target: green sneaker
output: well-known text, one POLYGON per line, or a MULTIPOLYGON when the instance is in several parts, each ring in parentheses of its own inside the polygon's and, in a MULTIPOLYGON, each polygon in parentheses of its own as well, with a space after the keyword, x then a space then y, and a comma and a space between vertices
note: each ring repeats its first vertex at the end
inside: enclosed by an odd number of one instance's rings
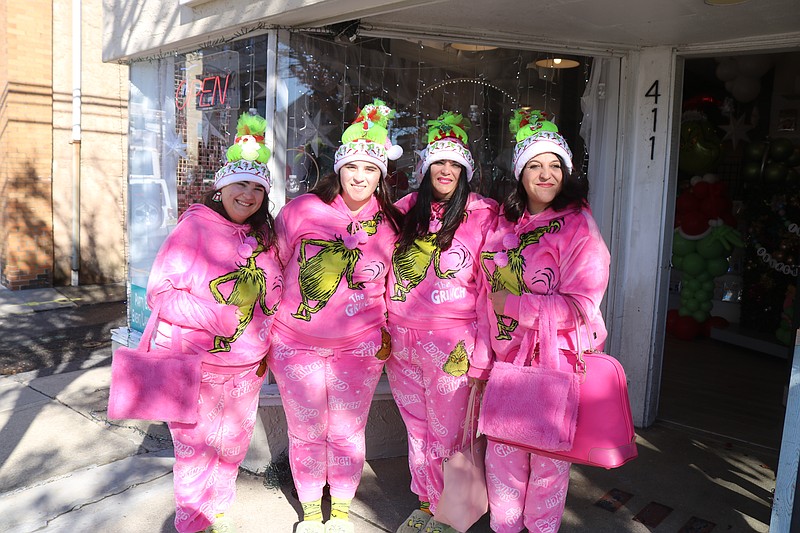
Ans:
POLYGON ((430 514, 425 512, 420 509, 415 509, 403 523, 399 527, 396 531, 396 533, 422 533, 424 528, 432 518, 430 514))

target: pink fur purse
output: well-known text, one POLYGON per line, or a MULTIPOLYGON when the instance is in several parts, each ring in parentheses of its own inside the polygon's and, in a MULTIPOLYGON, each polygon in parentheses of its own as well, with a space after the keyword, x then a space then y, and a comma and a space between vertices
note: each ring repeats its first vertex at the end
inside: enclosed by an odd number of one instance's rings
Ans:
MULTIPOLYGON (((539 363, 536 367, 527 365, 534 357, 529 331, 524 338, 513 362, 495 362, 485 388, 479 421, 479 431, 490 438, 520 447, 556 451, 569 450, 572 446, 576 428, 580 390, 580 376, 571 368, 563 371, 560 367, 560 355, 554 344, 545 341, 547 334, 540 335, 539 363)), ((549 330, 552 313, 541 313, 540 318, 540 328, 549 330)))
POLYGON ((200 357, 196 354, 183 352, 180 326, 173 325, 170 349, 157 348, 151 349, 151 342, 158 319, 158 304, 149 319, 137 348, 120 347, 113 353, 108 411, 108 419, 128 419, 157 420, 170 422, 193 423, 197 422, 199 393, 202 370, 200 357))

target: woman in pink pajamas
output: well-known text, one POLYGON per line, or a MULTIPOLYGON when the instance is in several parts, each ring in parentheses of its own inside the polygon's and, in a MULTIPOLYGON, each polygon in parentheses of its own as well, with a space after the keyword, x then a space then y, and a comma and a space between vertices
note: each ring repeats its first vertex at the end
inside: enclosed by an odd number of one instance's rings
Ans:
POLYGON ((270 151, 264 144, 265 118, 243 114, 238 123, 236 143, 227 150, 228 163, 216 173, 214 189, 206 197, 203 204, 190 205, 162 246, 155 260, 148 282, 147 301, 150 308, 160 305, 160 320, 156 344, 169 347, 173 324, 180 326, 185 352, 198 353, 202 361, 202 378, 198 402, 198 421, 193 424, 169 422, 174 447, 174 488, 176 504, 175 526, 178 532, 233 532, 233 523, 222 514, 234 501, 238 467, 245 457, 253 431, 260 389, 264 378, 271 325, 282 290, 282 276, 275 249, 276 238, 267 199, 271 179, 267 167, 270 151))
POLYGON ((347 128, 335 156, 334 173, 324 178, 312 191, 293 200, 282 209, 276 221, 281 257, 285 266, 286 291, 275 321, 270 366, 278 384, 286 416, 289 436, 289 458, 296 490, 303 509, 303 520, 297 524, 296 533, 352 533, 354 524, 348 520, 349 507, 359 484, 365 458, 365 427, 372 398, 390 348, 385 325, 385 293, 392 249, 402 214, 390 202, 385 179, 388 159, 398 159, 403 149, 389 144, 387 126, 394 111, 378 100, 363 108, 353 125, 347 128), (330 519, 323 524, 320 501, 327 483, 332 501, 330 519))
POLYGON ((389 329, 392 339, 392 355, 387 362, 387 372, 394 396, 407 429, 412 491, 418 496, 421 505, 397 528, 397 533, 439 533, 456 531, 436 518, 436 510, 443 487, 442 461, 460 449, 469 393, 466 373, 472 358, 478 352, 482 360, 487 360, 490 341, 485 311, 477 313, 478 297, 479 255, 485 236, 496 220, 497 203, 469 191, 469 182, 473 176, 474 162, 467 145, 468 122, 459 114, 447 112, 429 123, 428 144, 424 152, 420 172, 423 176, 418 193, 409 194, 396 204, 407 214, 400 238, 392 258, 392 272, 389 277, 388 304, 389 329))
MULTIPOLYGON (((557 346, 562 349, 576 349, 576 338, 569 298, 577 300, 586 311, 595 335, 594 346, 602 347, 607 334, 599 308, 608 283, 610 255, 588 206, 588 184, 586 178, 573 171, 572 154, 566 142, 552 122, 541 120, 538 111, 517 110, 511 122, 511 131, 518 137, 512 165, 519 184, 502 208, 496 229, 488 236, 481 255, 482 283, 494 312, 490 313, 491 340, 495 361, 513 361, 525 338, 536 354, 540 346, 557 346)), ((489 439, 486 457, 486 472, 492 529, 499 533, 517 533, 526 528, 533 533, 553 533, 559 529, 568 488, 570 464, 530 453, 489 439)), ((469 371, 470 377, 484 380, 489 377, 492 361, 476 359, 469 371)), ((527 398, 534 404, 537 398, 527 398)))

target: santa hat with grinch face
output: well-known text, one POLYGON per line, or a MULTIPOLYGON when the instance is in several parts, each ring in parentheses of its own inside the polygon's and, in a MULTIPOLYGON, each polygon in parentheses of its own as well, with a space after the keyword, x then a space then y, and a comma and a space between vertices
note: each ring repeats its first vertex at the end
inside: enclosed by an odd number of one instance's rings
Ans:
POLYGON ((334 171, 338 173, 342 166, 353 161, 366 161, 376 164, 381 170, 382 176, 386 177, 388 160, 396 160, 403 154, 403 149, 398 145, 392 145, 388 135, 388 122, 395 115, 395 111, 390 108, 381 100, 375 99, 373 103, 366 106, 361 110, 353 123, 344 132, 342 136, 342 144, 337 150, 335 156, 334 171))
POLYGON ((514 175, 519 180, 523 169, 530 159, 543 153, 554 153, 561 157, 567 168, 567 174, 571 173, 573 168, 572 153, 566 141, 558 132, 557 126, 552 122, 544 120, 545 112, 521 108, 515 110, 509 124, 509 129, 516 137, 517 143, 514 150, 513 159, 514 175))
POLYGON ((467 132, 471 126, 470 121, 460 114, 445 112, 436 119, 428 122, 428 145, 422 153, 422 164, 419 171, 421 179, 427 171, 433 162, 447 160, 455 161, 464 167, 467 179, 471 180, 474 170, 474 161, 472 155, 467 147, 468 141, 467 132))
POLYGON ((216 172, 214 187, 216 191, 229 184, 242 181, 248 181, 262 184, 268 195, 271 185, 270 174, 267 165, 272 152, 264 143, 267 123, 265 118, 247 113, 243 113, 240 117, 237 124, 237 135, 234 144, 228 148, 226 155, 227 163, 216 172))

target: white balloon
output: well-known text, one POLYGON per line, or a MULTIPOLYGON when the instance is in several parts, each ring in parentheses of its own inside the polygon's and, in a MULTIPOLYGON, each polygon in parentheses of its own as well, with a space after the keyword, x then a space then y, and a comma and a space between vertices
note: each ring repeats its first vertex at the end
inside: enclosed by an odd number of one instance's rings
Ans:
POLYGON ((739 76, 733 83, 733 88, 731 92, 736 100, 742 103, 747 103, 756 99, 760 91, 760 81, 755 78, 743 76, 739 76))
POLYGON ((725 58, 717 65, 715 73, 717 78, 721 81, 725 82, 734 80, 738 74, 738 66, 736 61, 732 58, 725 58))
POLYGON ((745 55, 737 58, 738 71, 741 75, 755 78, 759 78, 765 74, 772 66, 772 61, 768 56, 762 55, 745 55))

